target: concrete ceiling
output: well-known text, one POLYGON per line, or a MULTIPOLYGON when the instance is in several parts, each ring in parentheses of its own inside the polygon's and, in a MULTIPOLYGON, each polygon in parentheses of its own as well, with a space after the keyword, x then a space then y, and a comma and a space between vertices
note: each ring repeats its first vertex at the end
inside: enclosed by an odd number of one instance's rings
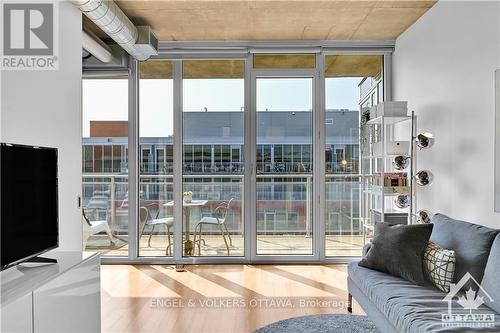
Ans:
POLYGON ((137 24, 147 24, 151 26, 159 39, 166 41, 240 40, 391 40, 396 38, 410 26, 430 8, 434 5, 436 1, 417 0, 379 1, 346 0, 338 1, 292 0, 174 0, 152 1, 139 0, 129 1, 117 0, 118 6, 137 24))

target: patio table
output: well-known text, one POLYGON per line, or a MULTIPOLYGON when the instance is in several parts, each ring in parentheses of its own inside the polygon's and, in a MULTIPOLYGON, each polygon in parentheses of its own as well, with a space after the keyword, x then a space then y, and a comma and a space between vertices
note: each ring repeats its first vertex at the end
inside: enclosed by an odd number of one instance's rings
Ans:
MULTIPOLYGON (((193 255, 194 249, 194 245, 190 238, 190 213, 191 207, 201 207, 207 204, 209 200, 192 200, 189 202, 183 201, 183 208, 184 230, 185 239, 184 244, 184 255, 189 256, 193 255)), ((168 207, 174 207, 174 201, 170 201, 162 205, 168 207)))

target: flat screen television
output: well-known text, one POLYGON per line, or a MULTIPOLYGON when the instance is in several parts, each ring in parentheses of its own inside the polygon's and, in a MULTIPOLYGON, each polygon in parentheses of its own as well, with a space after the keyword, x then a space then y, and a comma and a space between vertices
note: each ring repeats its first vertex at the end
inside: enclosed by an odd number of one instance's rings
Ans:
POLYGON ((57 166, 58 156, 57 149, 1 143, 0 151, 0 241, 1 270, 32 258, 58 246, 58 176, 57 166))

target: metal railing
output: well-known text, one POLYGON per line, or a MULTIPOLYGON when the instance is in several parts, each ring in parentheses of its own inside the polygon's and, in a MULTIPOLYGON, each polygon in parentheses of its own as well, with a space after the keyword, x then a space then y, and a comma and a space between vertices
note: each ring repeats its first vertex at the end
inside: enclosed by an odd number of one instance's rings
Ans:
MULTIPOLYGON (((244 172, 244 162, 183 162, 183 172, 186 174, 214 173, 221 174, 240 174, 244 172)), ((311 163, 292 162, 256 162, 256 168, 258 172, 267 173, 290 173, 311 172, 312 168, 311 163)), ((173 163, 165 162, 144 162, 138 167, 142 174, 160 175, 165 174, 172 174, 174 168, 173 163)), ((342 174, 356 174, 359 170, 359 162, 349 161, 344 164, 340 162, 325 162, 325 169, 327 173, 342 174)), ((90 165, 90 170, 85 166, 83 170, 90 173, 94 164, 94 160, 89 161, 84 161, 84 165, 90 165)), ((121 161, 117 168, 122 172, 126 171, 128 166, 125 161, 121 161)), ((108 166, 109 172, 115 172, 115 166, 108 166)), ((108 174, 104 166, 102 166, 104 174, 108 174)))
MULTIPOLYGON (((293 233, 310 235, 312 228, 311 221, 312 199, 312 177, 310 173, 283 174, 258 173, 257 178, 257 204, 258 216, 264 217, 257 221, 259 234, 272 234, 293 233), (296 220, 284 221, 282 216, 286 218, 295 217, 296 220), (267 217, 273 217, 274 220, 268 221, 267 217), (284 210, 288 210, 285 215, 284 210)), ((362 234, 362 228, 360 223, 359 204, 361 184, 361 176, 356 174, 326 174, 325 194, 326 198, 325 221, 327 234, 362 234)), ((183 191, 193 191, 195 199, 209 200, 205 209, 192 216, 192 220, 211 214, 211 209, 221 202, 233 198, 235 203, 228 227, 232 233, 243 233, 242 214, 243 190, 244 184, 243 175, 219 174, 190 174, 183 176, 184 182, 183 191)), ((101 202, 103 213, 108 219, 113 230, 118 233, 126 232, 128 221, 128 174, 83 174, 83 206, 97 206, 94 198, 98 197, 101 202)), ((164 209, 161 204, 173 199, 173 175, 141 175, 139 187, 140 191, 140 200, 146 205, 157 205, 152 215, 157 215, 158 210, 164 209)))

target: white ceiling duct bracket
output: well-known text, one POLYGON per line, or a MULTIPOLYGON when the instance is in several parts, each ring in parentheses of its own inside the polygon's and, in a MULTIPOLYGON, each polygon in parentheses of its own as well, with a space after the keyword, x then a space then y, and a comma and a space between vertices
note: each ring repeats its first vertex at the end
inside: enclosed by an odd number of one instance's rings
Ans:
POLYGON ((107 46, 109 47, 113 56, 111 61, 107 63, 103 62, 99 60, 94 56, 82 59, 82 68, 84 71, 101 70, 119 70, 128 68, 129 54, 122 48, 117 44, 112 44, 107 46))
POLYGON ((111 49, 101 40, 90 31, 82 30, 82 47, 99 60, 104 63, 110 63, 113 59, 113 55, 111 49))
POLYGON ((155 49, 154 45, 148 48, 141 44, 137 44, 139 37, 139 31, 130 20, 116 4, 111 0, 72 0, 73 3, 92 21, 103 31, 108 35, 127 52, 138 60, 146 60, 153 55, 157 55, 157 41, 155 49))

